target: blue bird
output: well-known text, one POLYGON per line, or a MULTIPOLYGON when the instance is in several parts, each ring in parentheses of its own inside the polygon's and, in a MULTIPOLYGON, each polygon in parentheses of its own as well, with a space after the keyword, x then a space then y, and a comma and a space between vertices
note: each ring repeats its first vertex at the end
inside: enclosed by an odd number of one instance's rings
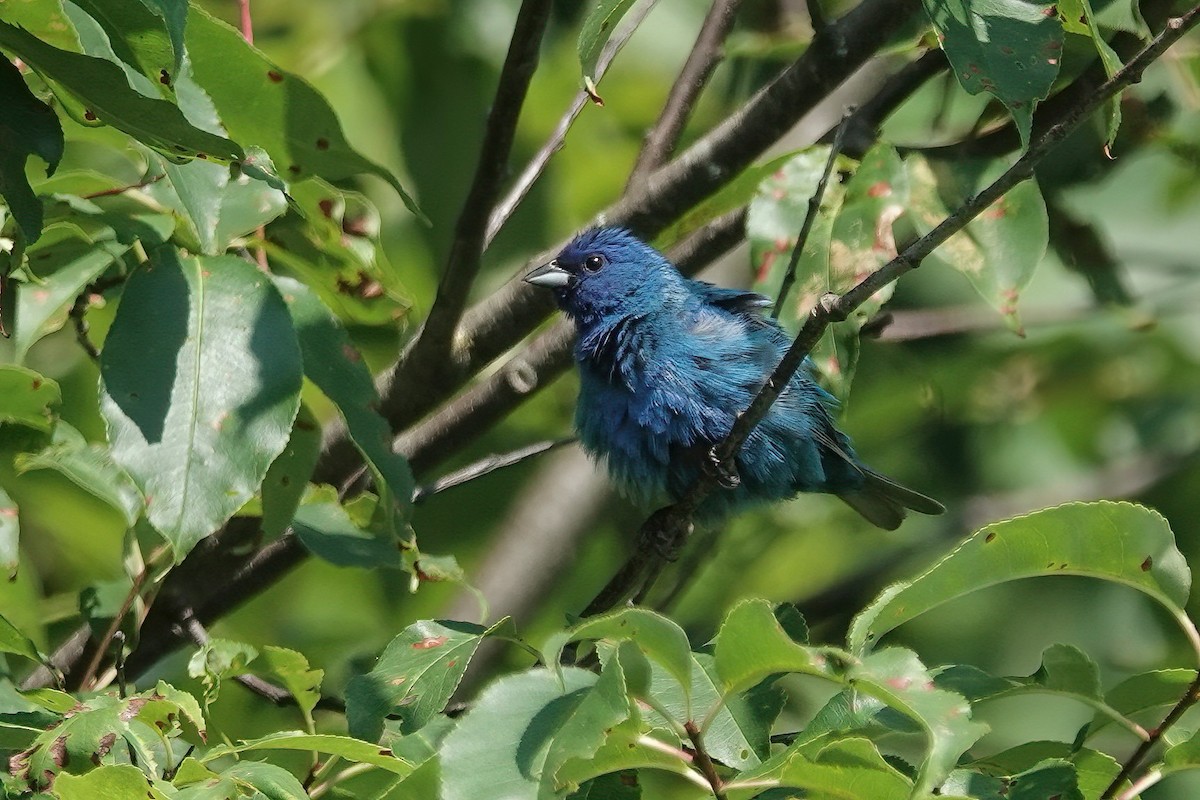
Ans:
MULTIPOLYGON (((551 261, 526 276, 527 283, 552 289, 559 306, 574 321, 578 335, 574 353, 582 375, 575 421, 581 443, 591 455, 606 462, 611 478, 629 495, 644 504, 679 499, 697 479, 711 447, 728 434, 738 413, 748 406, 791 342, 775 321, 761 313, 772 304, 765 296, 685 278, 663 255, 622 228, 598 228, 581 233, 551 261)), ((825 492, 838 496, 874 525, 891 531, 899 526, 908 509, 932 515, 945 511, 940 503, 878 474, 858 460, 847 436, 835 428, 830 411, 834 399, 814 382, 806 366, 790 382, 736 457, 737 486, 712 492, 697 511, 702 519, 719 519, 741 506, 792 497, 801 492, 825 492)))

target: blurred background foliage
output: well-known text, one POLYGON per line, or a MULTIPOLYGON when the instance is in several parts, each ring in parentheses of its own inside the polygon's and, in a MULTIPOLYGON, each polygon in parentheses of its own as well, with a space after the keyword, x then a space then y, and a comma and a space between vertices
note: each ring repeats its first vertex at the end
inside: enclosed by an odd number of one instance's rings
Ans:
MULTIPOLYGON (((1166 515, 1190 564, 1200 564, 1200 181, 1197 41, 1176 48, 1125 100, 1126 132, 1106 158, 1101 120, 1054 152, 1038 177, 1053 215, 1090 227, 1112 270, 1094 271, 1082 234, 1060 236, 1022 296, 1025 337, 1016 336, 960 275, 933 261, 900 282, 879 336, 866 339, 842 423, 863 456, 882 471, 943 501, 951 512, 940 518, 914 517, 893 534, 874 530, 834 499, 816 496, 742 514, 715 537, 704 535, 665 582, 687 579, 671 603, 675 618, 702 642, 732 602, 750 595, 797 603, 822 641, 839 640, 850 616, 888 582, 927 566, 957 540, 989 521, 1070 499, 1135 498, 1166 515)), ((418 223, 384 182, 371 177, 341 182, 376 207, 382 263, 396 325, 363 318, 350 331, 374 369, 382 369, 428 309, 475 160, 488 107, 518 3, 457 0, 254 0, 255 44, 283 67, 306 77, 331 101, 353 146, 398 175, 433 223, 418 223)), ((471 577, 514 561, 496 543, 535 508, 550 525, 567 518, 579 531, 517 612, 519 629, 534 642, 584 605, 625 556, 642 514, 608 491, 603 476, 565 450, 435 496, 417 509, 413 523, 425 550, 454 553, 471 577), (538 492, 559 474, 574 478, 552 498, 538 492)), ((1099 662, 1107 683, 1156 665, 1187 665, 1185 645, 1143 597, 1111 585, 1075 578, 1029 581, 981 592, 921 618, 895 635, 929 663, 972 663, 994 674, 1029 674, 1051 642, 1075 643, 1099 662)), ((475 296, 486 296, 534 253, 576 230, 621 192, 642 141, 703 19, 702 3, 662 3, 648 16, 603 81, 604 107, 587 107, 541 181, 487 253, 475 296)), ((297 649, 326 672, 325 691, 335 694, 401 629, 416 619, 479 615, 473 596, 454 584, 430 584, 411 595, 400 572, 347 569, 312 559, 213 627, 214 636, 297 649)), ((45 649, 72 629, 81 593, 122 581, 122 521, 116 512, 54 473, 0 476, 22 508, 24 564, 15 583, 0 582, 0 608, 45 649)), ((791 35, 808 24, 796 4, 748 1, 729 52, 689 124, 685 142, 727 115, 796 50, 791 35)), ((512 164, 523 164, 545 140, 579 86, 576 37, 584 3, 560 1, 522 117, 512 164)), ((974 125, 987 102, 940 78, 930 82, 886 124, 881 138, 902 147, 924 148, 954 141, 974 125)), ((555 382, 442 468, 568 432, 577 380, 571 374, 555 382)), ((28 364, 63 385, 63 418, 93 439, 104 435, 95 402, 96 368, 65 330, 36 344, 28 364)), ((231 688, 212 709, 211 729, 248 738, 295 725, 297 714, 231 688)), ((1069 739, 1089 712, 1057 702, 1012 701, 985 712, 1069 739)), ((68 123, 66 165, 90 163, 109 134, 68 123)), ((711 280, 749 286, 755 275, 744 246, 715 266, 711 280)), ((187 653, 178 653, 160 672, 185 689, 187 653)), ((491 672, 528 661, 516 650, 492 653, 491 672)), ((235 3, 205 0, 207 10, 236 24, 235 3)), ((102 336, 111 307, 89 312, 94 337, 102 336)), ((815 698, 788 709, 798 719, 816 710, 815 698)), ((1188 796, 1178 783, 1154 796, 1188 796)), ((318 715, 318 725, 338 727, 340 717, 318 715)), ((791 148, 808 144, 802 125, 791 148)), ((5 438, 29 435, 6 426, 5 438)))

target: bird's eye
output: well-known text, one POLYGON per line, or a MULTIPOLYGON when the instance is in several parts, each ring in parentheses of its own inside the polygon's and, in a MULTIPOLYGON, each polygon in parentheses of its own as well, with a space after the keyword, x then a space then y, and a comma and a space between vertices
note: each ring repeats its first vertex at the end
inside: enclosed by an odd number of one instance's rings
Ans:
POLYGON ((597 255, 589 255, 584 262, 584 268, 589 272, 598 272, 604 265, 604 260, 603 256, 597 255))

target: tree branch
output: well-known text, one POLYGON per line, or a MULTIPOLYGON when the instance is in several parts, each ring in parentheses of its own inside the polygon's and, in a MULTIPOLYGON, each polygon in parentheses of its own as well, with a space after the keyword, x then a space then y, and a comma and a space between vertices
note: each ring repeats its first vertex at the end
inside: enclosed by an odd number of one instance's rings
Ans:
POLYGON ((929 232, 841 296, 827 295, 816 305, 790 347, 746 410, 739 415, 725 439, 713 446, 709 460, 720 468, 702 471, 700 477, 677 502, 654 513, 642 526, 638 549, 583 613, 587 617, 611 609, 632 593, 645 590, 645 584, 656 576, 664 561, 674 558, 690 532, 692 516, 698 507, 721 483, 722 475, 736 474, 731 465, 745 440, 765 416, 829 325, 844 320, 879 290, 920 265, 930 253, 1015 186, 1033 176, 1034 166, 1096 109, 1141 77, 1142 72, 1200 20, 1200 5, 1181 17, 1169 21, 1165 29, 1109 80, 1067 112, 1061 120, 1032 142, 1028 150, 1003 174, 929 232))
POLYGON ((725 800, 726 796, 723 789, 723 782, 717 772, 714 763, 704 747, 702 733, 694 721, 689 720, 683 725, 692 743, 696 763, 708 782, 716 800, 725 800))
POLYGON ((1140 743, 1138 747, 1124 763, 1120 771, 1101 796, 1100 800, 1111 800, 1124 782, 1129 779, 1148 754, 1161 740, 1164 735, 1200 698, 1200 672, 1185 693, 1167 715, 1159 726, 1152 730, 1148 739, 1140 743))
POLYGON ((550 16, 552 0, 524 0, 519 11, 487 123, 473 181, 455 226, 455 234, 433 305, 422 329, 411 344, 404 362, 405 382, 420 386, 436 374, 450 348, 450 341, 460 320, 480 265, 488 220, 506 171, 520 113, 539 58, 540 44, 550 16))
POLYGON ((628 187, 638 186, 645 174, 663 165, 670 157, 696 101, 723 56, 721 49, 724 41, 732 27, 742 0, 714 0, 700 30, 694 45, 668 94, 662 112, 646 136, 630 176, 628 187))
MULTIPOLYGON (((563 146, 567 135, 574 122, 591 99, 586 90, 579 90, 574 98, 571 105, 560 119, 550 137, 530 161, 504 197, 496 206, 489 218, 484 243, 487 248, 543 173, 550 160, 563 146)), ((642 4, 628 13, 619 31, 612 36, 602 50, 596 65, 595 83, 599 83, 616 56, 656 4, 658 0, 644 0, 642 4)))

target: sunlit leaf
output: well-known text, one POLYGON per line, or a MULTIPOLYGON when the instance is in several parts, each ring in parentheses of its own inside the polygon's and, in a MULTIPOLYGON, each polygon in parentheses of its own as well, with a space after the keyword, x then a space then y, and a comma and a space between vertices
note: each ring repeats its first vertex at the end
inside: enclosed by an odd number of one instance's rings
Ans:
POLYGON ((1190 574, 1166 520, 1155 511, 1129 503, 1103 501, 1066 504, 985 526, 921 576, 889 587, 853 620, 848 639, 853 652, 866 652, 887 632, 937 606, 971 592, 1008 581, 1038 576, 1081 575, 1116 582, 1139 590, 1162 604, 1194 639, 1194 629, 1182 610, 1190 589, 1190 574))
POLYGON ((296 701, 297 705, 311 724, 311 713, 320 699, 320 689, 324 674, 323 670, 310 668, 308 661, 303 654, 290 649, 274 646, 265 646, 261 651, 261 663, 280 679, 284 686, 296 701))
POLYGON ((129 472, 146 498, 148 519, 171 543, 177 560, 181 560, 199 540, 215 531, 257 491, 271 463, 285 447, 298 409, 302 370, 299 349, 287 310, 268 277, 242 259, 228 256, 178 259, 170 249, 159 248, 150 268, 139 270, 130 278, 104 348, 101 369, 103 383, 102 404, 115 460, 129 472))
POLYGON ((602 103, 596 90, 597 65, 604 48, 612 36, 621 18, 634 4, 635 0, 598 0, 597 4, 588 15, 582 25, 578 42, 578 52, 584 84, 594 101, 602 103))
MULTIPOLYGON (((913 795, 912 781, 886 762, 871 741, 858 738, 850 738, 828 744, 811 759, 798 752, 792 752, 777 765, 748 772, 740 778, 750 784, 760 781, 778 782, 778 787, 807 790, 805 796, 830 800, 903 800, 913 795)), ((759 795, 762 786, 738 790, 736 782, 728 793, 730 800, 748 800, 759 795)))
POLYGON ((41 658, 35 644, 4 617, 0 614, 0 651, 20 655, 31 660, 40 662, 41 658))

